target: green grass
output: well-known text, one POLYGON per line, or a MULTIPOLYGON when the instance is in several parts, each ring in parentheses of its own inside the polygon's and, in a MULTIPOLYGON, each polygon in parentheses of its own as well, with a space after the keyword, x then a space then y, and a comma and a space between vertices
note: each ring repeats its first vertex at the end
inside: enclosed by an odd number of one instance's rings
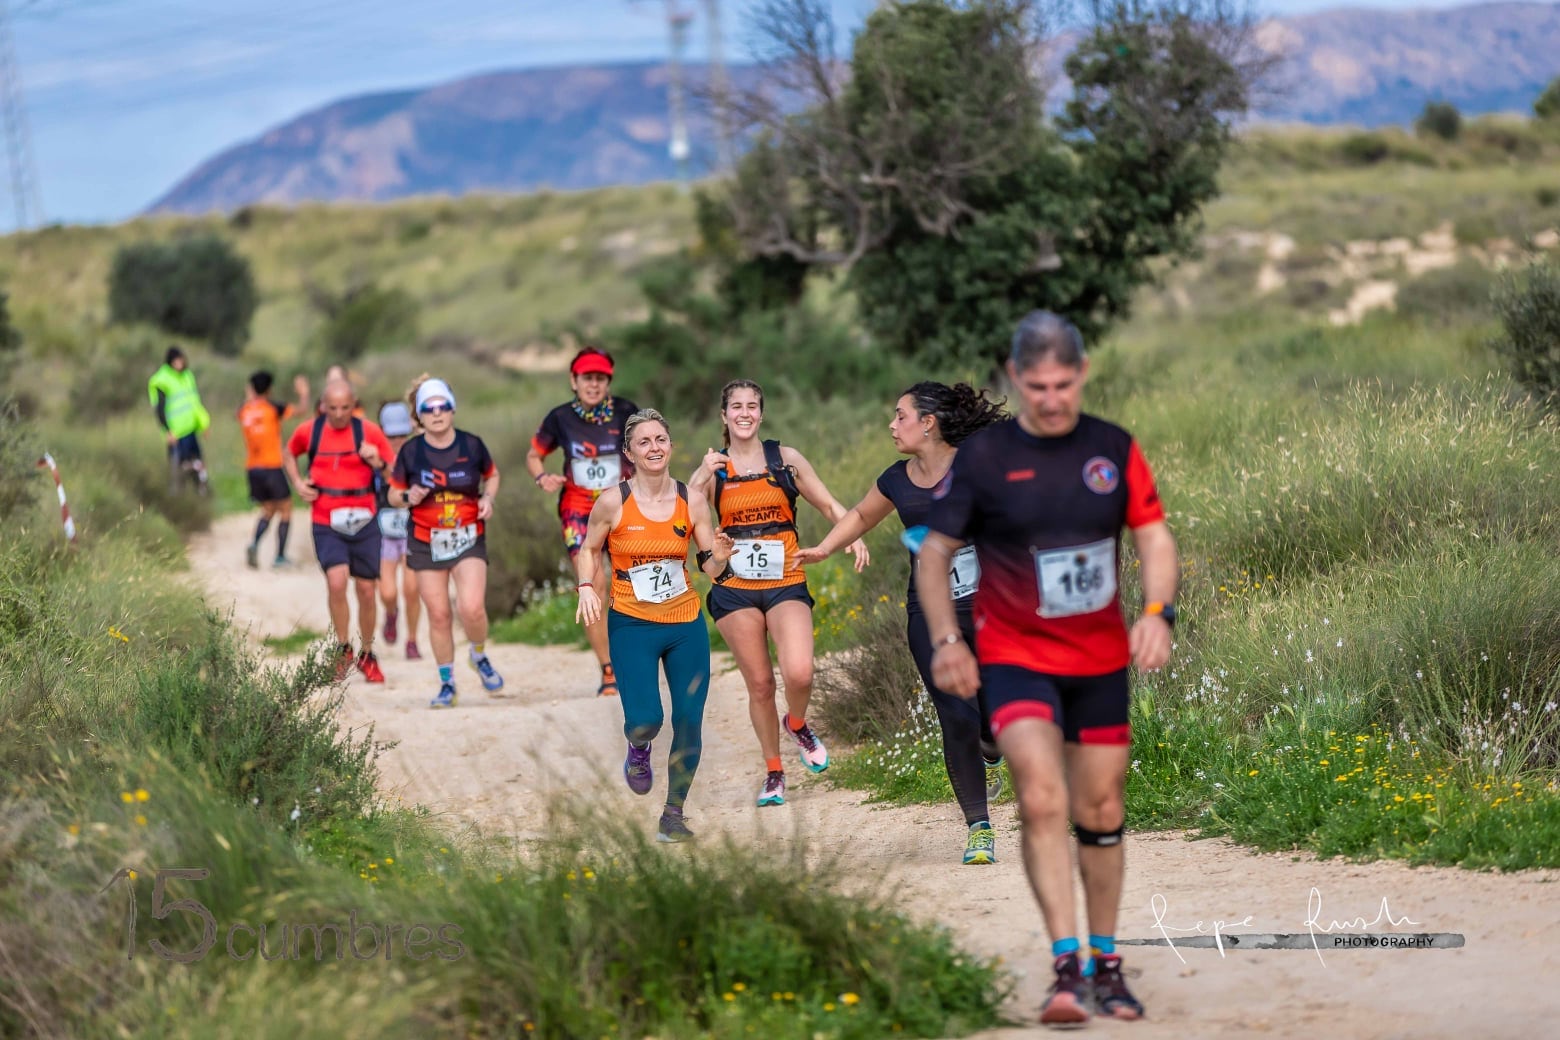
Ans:
POLYGON ((303 651, 313 644, 325 639, 325 634, 306 628, 298 628, 285 636, 267 636, 262 641, 263 645, 281 655, 290 656, 303 651))

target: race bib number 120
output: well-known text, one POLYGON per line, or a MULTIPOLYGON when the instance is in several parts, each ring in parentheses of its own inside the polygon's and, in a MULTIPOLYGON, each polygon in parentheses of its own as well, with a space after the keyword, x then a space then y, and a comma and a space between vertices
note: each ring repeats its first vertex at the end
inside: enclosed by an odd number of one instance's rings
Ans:
POLYGON ((615 485, 621 481, 621 459, 616 453, 592 458, 575 458, 570 461, 572 482, 579 487, 594 491, 602 491, 615 485))
POLYGON ((682 561, 666 560, 640 565, 629 569, 627 573, 636 599, 646 603, 664 603, 688 591, 685 569, 682 561))
POLYGON ((1039 588, 1039 616, 1046 618, 1057 618, 1096 612, 1109 606, 1114 600, 1117 586, 1115 538, 1108 538, 1089 544, 1035 553, 1035 558, 1039 588))

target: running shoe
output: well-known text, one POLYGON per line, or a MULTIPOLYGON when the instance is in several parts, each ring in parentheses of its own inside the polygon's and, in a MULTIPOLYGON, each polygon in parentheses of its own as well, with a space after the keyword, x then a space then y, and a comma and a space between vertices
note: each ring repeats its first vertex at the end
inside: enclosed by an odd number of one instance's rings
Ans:
POLYGON ((1096 956, 1092 981, 1092 996, 1098 1013, 1106 1017, 1128 1021, 1140 1019, 1146 1015, 1143 1006, 1132 994, 1124 981, 1121 966, 1121 956, 1114 954, 1096 956))
POLYGON ((392 610, 386 612, 383 630, 383 637, 387 644, 394 644, 397 640, 397 625, 398 615, 397 611, 392 610))
POLYGON ((420 660, 422 656, 415 640, 409 639, 406 644, 406 648, 405 655, 407 660, 420 660))
POLYGON ((1078 953, 1067 953, 1056 958, 1053 966, 1056 977, 1041 1008, 1040 1023, 1047 1025, 1082 1025, 1090 1019, 1090 1013, 1084 1001, 1088 993, 1088 985, 1082 976, 1078 953))
POLYGON ((365 677, 369 683, 385 683, 385 676, 374 654, 365 650, 357 656, 356 667, 365 677))
POLYGON ((612 665, 608 664, 602 668, 602 681, 598 687, 597 696, 610 697, 619 696, 619 691, 612 665))
POLYGON ((350 674, 356 663, 356 658, 350 644, 342 644, 339 648, 335 670, 335 680, 339 682, 345 680, 350 674))
POLYGON ((670 806, 666 806, 660 818, 657 836, 657 841, 665 843, 678 843, 692 840, 695 836, 688 827, 681 809, 670 806))
POLYGON ((653 768, 651 762, 651 747, 648 743, 643 749, 629 743, 623 769, 625 779, 630 790, 635 794, 644 795, 649 793, 653 785, 653 768))
POLYGON ((456 690, 453 683, 443 683, 436 695, 430 702, 429 707, 434 709, 455 707, 457 702, 456 690))
POLYGON ((988 826, 973 828, 969 832, 962 862, 966 865, 986 865, 995 863, 995 831, 988 826))
POLYGON ((829 763, 827 750, 808 725, 804 724, 801 729, 792 731, 800 750, 801 761, 812 773, 820 773, 828 769, 829 763))
POLYGON ((783 805, 785 801, 785 775, 783 771, 769 771, 757 801, 758 807, 783 805))
POLYGON ((473 650, 469 656, 469 662, 472 668, 479 674, 482 684, 486 690, 492 692, 502 689, 504 685, 504 680, 497 672, 486 654, 479 655, 473 650))
POLYGON ((272 565, 273 569, 291 569, 294 565, 293 561, 286 557, 278 555, 275 559, 272 565))
POLYGON ((1006 791, 1006 783, 1004 774, 1002 770, 1002 761, 1000 757, 996 762, 985 762, 985 773, 986 791, 988 802, 996 802, 1006 791))
POLYGON ((250 544, 246 549, 246 560, 247 566, 251 569, 258 569, 259 548, 258 544, 250 544))

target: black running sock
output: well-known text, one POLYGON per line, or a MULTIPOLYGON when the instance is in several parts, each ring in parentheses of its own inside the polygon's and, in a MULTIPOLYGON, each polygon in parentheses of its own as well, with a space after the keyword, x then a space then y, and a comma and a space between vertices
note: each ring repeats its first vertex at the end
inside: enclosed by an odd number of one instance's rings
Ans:
POLYGON ((253 540, 253 547, 258 548, 263 537, 270 525, 270 518, 267 516, 263 516, 258 520, 253 540))
POLYGON ((285 557, 287 543, 290 531, 290 520, 282 520, 278 522, 277 533, 277 555, 279 559, 285 557))

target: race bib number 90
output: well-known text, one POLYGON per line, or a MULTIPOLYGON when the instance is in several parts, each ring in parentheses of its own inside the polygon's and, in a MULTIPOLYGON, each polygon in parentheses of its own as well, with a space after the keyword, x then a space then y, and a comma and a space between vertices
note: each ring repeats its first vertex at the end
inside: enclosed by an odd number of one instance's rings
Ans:
POLYGON ((475 523, 452 528, 435 528, 430 531, 430 557, 437 562, 443 562, 455 559, 475 545, 478 535, 475 523))
POLYGON ((1117 586, 1117 570, 1114 537, 1089 544, 1035 553, 1035 558, 1039 591, 1039 616, 1046 618, 1059 618, 1095 612, 1108 607, 1115 598, 1117 586))
POLYGON ((647 603, 662 603, 672 600, 688 591, 685 569, 682 561, 666 560, 641 565, 631 568, 627 572, 636 600, 647 603))
POLYGON ((733 572, 737 577, 750 580, 779 580, 784 576, 785 556, 784 542, 778 540, 740 540, 735 542, 730 564, 733 572))
POLYGON ((592 458, 575 458, 570 461, 572 482, 578 486, 593 491, 602 491, 619 483, 621 479, 621 459, 616 453, 592 458))

